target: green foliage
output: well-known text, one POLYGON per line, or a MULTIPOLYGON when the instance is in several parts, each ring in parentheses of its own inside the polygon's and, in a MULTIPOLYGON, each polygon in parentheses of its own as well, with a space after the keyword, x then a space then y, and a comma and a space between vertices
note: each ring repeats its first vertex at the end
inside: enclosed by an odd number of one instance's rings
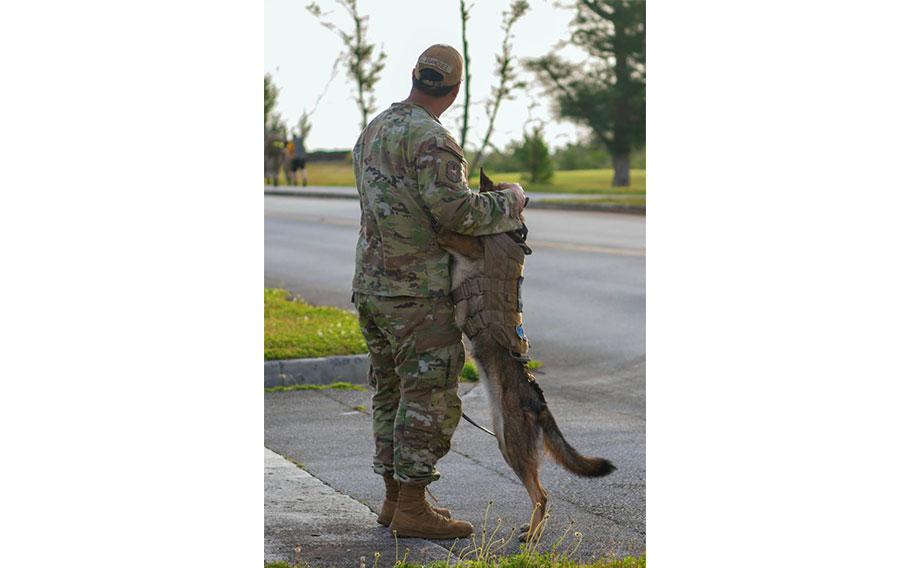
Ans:
POLYGON ((264 126, 267 128, 270 115, 273 111, 277 103, 277 99, 279 91, 278 87, 274 83, 270 74, 266 73, 264 76, 264 126))
MULTIPOLYGON (((590 170, 610 168, 612 163, 610 155, 606 148, 598 139, 588 139, 556 148, 551 152, 556 171, 590 170)), ((521 142, 513 142, 503 150, 495 150, 484 156, 474 153, 468 152, 468 159, 472 164, 482 160, 482 165, 487 171, 504 172, 518 171, 523 167, 515 155, 514 150, 521 142)), ((644 148, 631 152, 630 161, 632 169, 644 169, 646 164, 644 148)))
POLYGON ((470 359, 466 361, 461 373, 461 380, 465 382, 477 382, 479 379, 479 375, 474 361, 470 359))
MULTIPOLYGON (((478 162, 478 159, 482 159, 482 164, 487 173, 491 171, 498 172, 515 172, 521 170, 522 166, 520 162, 515 156, 514 149, 518 146, 519 142, 513 141, 503 150, 494 149, 488 154, 481 156, 477 153, 466 151, 466 157, 470 163, 478 162)), ((475 171, 470 177, 479 176, 479 173, 475 171)))
MULTIPOLYGON (((599 141, 588 141, 569 144, 554 151, 553 157, 557 170, 578 170, 604 168, 610 168, 612 164, 611 156, 605 147, 599 141)), ((645 150, 643 149, 633 150, 630 155, 630 168, 635 169, 645 169, 645 150)))
POLYGON ((610 158, 609 153, 602 143, 594 141, 582 141, 575 143, 571 143, 554 151, 553 158, 557 168, 560 170, 573 170, 592 169, 608 167, 610 162, 610 158))
MULTIPOLYGON (((350 148, 345 149, 319 150, 308 152, 308 156, 309 160, 314 162, 318 161, 327 162, 341 162, 345 163, 350 171, 353 172, 351 168, 352 160, 352 153, 350 148)), ((351 185, 353 185, 353 177, 351 177, 351 185)))
POLYGON ((346 355, 366 353, 367 349, 355 314, 335 307, 315 307, 294 298, 287 291, 279 289, 265 289, 264 339, 266 360, 297 358, 310 358, 337 355, 346 355))
POLYGON ((588 127, 619 163, 623 163, 633 149, 643 146, 645 141, 645 2, 641 0, 578 0, 570 43, 586 51, 590 56, 583 64, 573 64, 563 59, 555 52, 539 58, 526 61, 527 68, 535 73, 554 101, 560 116, 588 127))
POLYGON ((275 139, 280 137, 281 141, 285 140, 287 136, 287 128, 279 113, 274 110, 277 104, 277 98, 280 90, 269 73, 265 73, 264 78, 264 128, 267 136, 275 139))
MULTIPOLYGON (((364 391, 368 390, 365 387, 347 382, 335 382, 326 385, 308 384, 297 384, 293 385, 269 387, 265 388, 265 392, 288 392, 292 391, 321 390, 343 390, 364 391)), ((358 407, 354 410, 360 410, 358 407)))
POLYGON ((554 172, 553 163, 549 153, 549 149, 543 137, 543 125, 539 124, 529 132, 525 131, 522 143, 514 149, 515 156, 521 165, 521 170, 527 174, 526 180, 533 183, 545 183, 550 181, 553 177, 554 172))

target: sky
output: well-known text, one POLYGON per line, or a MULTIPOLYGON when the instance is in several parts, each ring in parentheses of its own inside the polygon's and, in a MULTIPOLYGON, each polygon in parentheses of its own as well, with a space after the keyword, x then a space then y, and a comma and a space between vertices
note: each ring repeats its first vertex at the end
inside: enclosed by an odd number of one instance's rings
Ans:
MULTIPOLYGON (((265 0, 265 72, 270 72, 280 88, 277 109, 290 126, 294 126, 304 109, 311 111, 330 77, 333 62, 342 49, 341 39, 323 26, 305 9, 310 0, 265 0)), ((367 40, 381 46, 387 54, 386 64, 375 90, 377 113, 407 96, 410 89, 410 73, 420 53, 434 43, 448 43, 461 51, 461 28, 458 0, 358 0, 358 10, 369 17, 367 40)), ((478 147, 488 123, 483 103, 490 95, 494 82, 495 55, 500 51, 502 38, 502 12, 508 8, 509 0, 476 0, 470 13, 467 32, 471 62, 471 112, 467 147, 478 147)), ((353 85, 341 68, 311 118, 313 126, 307 142, 308 149, 350 148, 360 133, 360 114, 353 96, 353 85)), ((544 122, 547 139, 552 147, 562 146, 583 134, 577 127, 554 116, 549 98, 537 87, 517 92, 514 100, 504 102, 497 117, 492 143, 499 148, 520 137, 529 117, 544 122)), ((518 59, 544 55, 568 35, 573 11, 555 7, 553 0, 530 0, 531 10, 514 26, 513 52, 518 59)), ((351 29, 351 19, 345 10, 333 0, 318 0, 323 11, 331 11, 330 20, 343 29, 351 29)), ((456 107, 463 99, 459 99, 441 118, 442 123, 459 139, 461 109, 456 107)), ((585 56, 579 49, 570 46, 559 53, 576 62, 585 56)), ((520 77, 533 83, 533 75, 521 70, 520 77)))

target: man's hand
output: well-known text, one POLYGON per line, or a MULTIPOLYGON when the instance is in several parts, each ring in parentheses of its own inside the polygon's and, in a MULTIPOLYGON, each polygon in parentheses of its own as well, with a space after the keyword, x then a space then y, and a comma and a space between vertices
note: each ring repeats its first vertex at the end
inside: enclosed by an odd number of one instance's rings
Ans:
POLYGON ((513 183, 503 182, 496 185, 498 190, 505 191, 511 191, 516 194, 517 212, 520 214, 529 200, 526 196, 521 184, 513 183))

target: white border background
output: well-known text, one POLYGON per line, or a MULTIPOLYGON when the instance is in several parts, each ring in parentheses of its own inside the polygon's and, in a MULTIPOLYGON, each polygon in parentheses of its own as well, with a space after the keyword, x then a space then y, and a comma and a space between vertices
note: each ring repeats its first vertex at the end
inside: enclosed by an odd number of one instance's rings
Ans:
MULTIPOLYGON (((37 2, 2 8, 0 38, 3 59, 0 238, 3 253, 0 427, 5 467, 0 488, 4 566, 34 561, 77 566, 256 565, 262 562, 262 226, 260 108, 263 65, 262 5, 215 2, 37 2)), ((906 7, 893 2, 690 2, 651 2, 648 15, 649 208, 648 229, 648 559, 652 566, 900 565, 906 559, 907 448, 908 194, 906 167, 908 116, 906 7)))

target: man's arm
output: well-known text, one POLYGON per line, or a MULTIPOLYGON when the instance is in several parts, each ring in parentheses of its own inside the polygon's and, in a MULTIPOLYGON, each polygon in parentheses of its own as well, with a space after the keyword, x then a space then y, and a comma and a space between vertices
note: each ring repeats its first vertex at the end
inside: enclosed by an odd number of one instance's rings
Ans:
POLYGON ((524 194, 519 186, 504 190, 481 193, 470 190, 465 179, 463 154, 455 141, 446 138, 431 140, 419 147, 416 159, 418 188, 421 196, 434 218, 441 227, 460 234, 476 236, 506 232, 520 228, 522 224, 520 213, 524 206, 524 194))

